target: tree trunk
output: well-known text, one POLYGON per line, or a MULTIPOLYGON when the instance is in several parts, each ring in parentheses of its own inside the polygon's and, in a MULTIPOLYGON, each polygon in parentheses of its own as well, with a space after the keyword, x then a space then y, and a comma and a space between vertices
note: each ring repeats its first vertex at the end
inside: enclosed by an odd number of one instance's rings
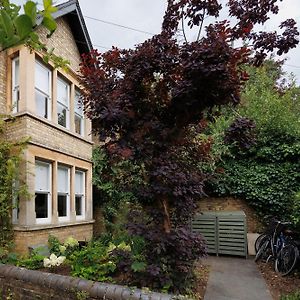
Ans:
POLYGON ((170 233, 171 229, 171 225, 169 209, 169 205, 167 197, 160 200, 162 201, 161 202, 162 208, 164 212, 164 224, 163 224, 165 232, 168 233, 170 233))

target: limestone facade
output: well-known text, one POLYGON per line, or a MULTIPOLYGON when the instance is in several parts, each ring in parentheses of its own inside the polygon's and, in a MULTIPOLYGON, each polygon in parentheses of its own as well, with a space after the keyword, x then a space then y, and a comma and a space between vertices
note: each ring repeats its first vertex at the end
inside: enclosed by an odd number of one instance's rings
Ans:
MULTIPOLYGON (((43 60, 43 53, 36 53, 23 45, 4 51, 0 53, 0 113, 14 116, 7 120, 6 129, 4 138, 15 141, 29 138, 28 145, 23 154, 24 159, 21 168, 21 180, 27 184, 29 196, 18 199, 18 208, 13 212, 14 220, 16 251, 26 253, 29 247, 43 244, 47 244, 48 234, 53 234, 62 241, 70 235, 80 240, 91 239, 93 230, 92 193, 92 152, 91 123, 84 115, 77 100, 82 87, 77 73, 79 69, 80 54, 68 20, 64 16, 56 19, 58 26, 56 32, 46 42, 48 48, 55 47, 55 53, 70 61, 70 66, 68 70, 56 69, 51 63, 45 64, 43 60), (49 81, 45 82, 41 75, 47 74, 49 81), (37 174, 37 172, 48 178, 47 184, 44 177, 37 174), (47 188, 41 187, 46 184, 47 188), (45 115, 40 113, 45 111, 45 115)), ((42 38, 45 33, 40 29, 38 31, 42 38)))

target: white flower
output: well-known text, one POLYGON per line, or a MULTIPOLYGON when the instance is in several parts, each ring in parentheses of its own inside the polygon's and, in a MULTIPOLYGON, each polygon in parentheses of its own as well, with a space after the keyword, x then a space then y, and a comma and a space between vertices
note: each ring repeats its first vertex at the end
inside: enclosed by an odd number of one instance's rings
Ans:
POLYGON ((53 252, 50 256, 50 261, 53 265, 57 259, 57 257, 53 252))
POLYGON ((52 266, 51 263, 50 259, 46 258, 44 258, 43 264, 45 268, 50 268, 52 266))
POLYGON ((56 265, 57 266, 58 266, 62 264, 63 264, 64 260, 65 262, 66 257, 64 256, 60 256, 57 258, 56 265))
POLYGON ((49 268, 56 266, 60 266, 65 260, 66 258, 65 256, 61 256, 57 257, 54 253, 52 253, 49 258, 48 260, 48 258, 44 258, 44 267, 49 268))

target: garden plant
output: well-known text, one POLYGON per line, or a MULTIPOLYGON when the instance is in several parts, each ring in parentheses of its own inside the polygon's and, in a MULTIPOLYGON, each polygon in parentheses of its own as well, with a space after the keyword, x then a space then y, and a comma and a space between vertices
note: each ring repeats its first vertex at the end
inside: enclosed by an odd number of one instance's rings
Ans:
MULTIPOLYGON (((121 205, 120 201, 133 200, 141 204, 144 210, 129 213, 127 229, 130 235, 142 237, 146 244, 143 284, 156 289, 168 287, 170 291, 184 291, 192 281, 193 262, 205 254, 205 246, 202 238, 191 232, 188 225, 195 208, 195 201, 205 195, 205 187, 214 170, 208 170, 205 163, 211 159, 212 139, 197 139, 198 134, 203 132, 205 123, 204 114, 211 111, 215 106, 239 103, 241 98, 241 88, 251 73, 247 72, 245 65, 260 66, 269 52, 275 52, 279 55, 296 46, 298 33, 294 19, 288 19, 280 24, 281 34, 253 30, 256 24, 264 24, 272 14, 278 13, 277 1, 265 1, 258 5, 256 1, 244 1, 230 0, 227 4, 229 16, 235 18, 236 24, 221 19, 202 27, 206 16, 218 17, 222 7, 217 0, 207 1, 169 0, 167 10, 164 17, 161 33, 130 50, 126 50, 115 48, 102 54, 95 50, 84 56, 81 70, 83 84, 88 88, 83 100, 86 114, 93 122, 93 128, 103 146, 96 155, 105 159, 105 163, 96 160, 95 181, 101 193, 110 204, 111 211, 105 210, 113 216, 117 207, 121 205), (199 35, 197 41, 180 43, 175 38, 181 19, 185 19, 190 27, 199 26, 199 35), (244 46, 234 46, 236 40, 242 40, 244 46)), ((242 135, 237 129, 242 126, 241 131, 248 130, 250 136, 253 122, 244 118, 236 121, 232 133, 238 137, 242 135)), ((228 136, 228 141, 233 138, 228 136)))

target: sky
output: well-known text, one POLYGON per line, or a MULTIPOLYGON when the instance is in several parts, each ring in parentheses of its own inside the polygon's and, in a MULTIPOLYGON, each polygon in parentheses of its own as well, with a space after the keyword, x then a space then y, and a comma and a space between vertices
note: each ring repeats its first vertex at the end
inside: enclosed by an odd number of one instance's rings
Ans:
MULTIPOLYGON (((80 4, 91 39, 94 47, 99 49, 99 51, 104 51, 114 46, 121 48, 131 48, 149 38, 154 34, 159 33, 161 28, 162 19, 167 5, 167 0, 79 0, 80 4), (128 29, 131 28, 136 30, 128 29)), ((278 25, 284 20, 288 18, 294 18, 298 24, 300 32, 300 0, 284 0, 279 3, 280 11, 278 15, 272 15, 267 24, 261 29, 268 30, 278 30, 278 25)), ((300 45, 284 56, 287 60, 284 66, 285 71, 289 73, 294 73, 297 79, 297 83, 300 84, 300 45)), ((196 31, 187 30, 188 41, 192 41, 196 36, 196 31)), ((25 0, 12 0, 12 2, 20 4, 25 2, 25 0)), ((220 0, 221 2, 226 3, 226 0, 220 0)), ((58 0, 53 2, 66 2, 58 0)), ((42 4, 42 0, 36 1, 42 4)))

